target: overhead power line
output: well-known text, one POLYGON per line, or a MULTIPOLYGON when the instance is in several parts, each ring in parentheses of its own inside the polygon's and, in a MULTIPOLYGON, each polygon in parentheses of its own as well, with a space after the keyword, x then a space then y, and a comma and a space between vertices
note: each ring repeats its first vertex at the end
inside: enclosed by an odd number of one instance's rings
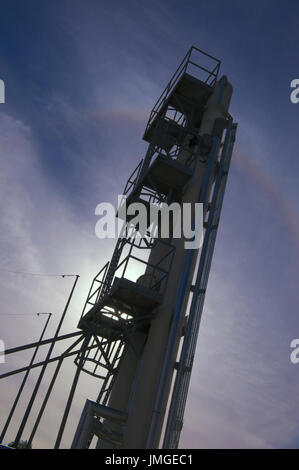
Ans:
POLYGON ((37 276, 56 277, 72 277, 79 276, 75 274, 61 274, 43 273, 37 273, 29 272, 14 270, 4 269, 0 269, 0 272, 6 272, 15 274, 19 274, 37 276))
POLYGON ((38 313, 6 313, 0 313, 0 316, 31 316, 48 315, 53 315, 53 313, 42 312, 38 312, 38 313))

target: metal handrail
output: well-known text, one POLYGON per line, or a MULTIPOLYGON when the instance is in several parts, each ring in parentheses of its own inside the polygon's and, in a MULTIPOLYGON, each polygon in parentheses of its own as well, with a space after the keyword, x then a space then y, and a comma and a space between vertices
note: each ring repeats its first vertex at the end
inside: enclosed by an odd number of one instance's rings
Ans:
POLYGON ((187 70, 189 63, 208 74, 208 76, 203 83, 205 83, 212 87, 215 85, 218 75, 221 63, 220 60, 196 47, 192 46, 189 50, 176 70, 165 88, 155 104, 151 112, 146 128, 145 133, 147 132, 154 119, 157 114, 159 114, 170 94, 173 90, 178 81, 187 70), (217 62, 216 63, 215 67, 211 70, 191 60, 191 55, 194 50, 209 58, 217 62), (209 82, 212 77, 210 84, 209 82))
POLYGON ((86 310, 86 308, 88 304, 93 305, 97 302, 98 298, 99 298, 103 283, 104 278, 105 279, 107 271, 108 268, 110 263, 108 261, 103 267, 96 275, 93 279, 90 289, 88 294, 81 314, 81 319, 84 314, 86 310), (95 283, 99 283, 100 285, 94 290, 93 291, 95 283), (90 300, 97 294, 96 298, 94 302, 90 300), (102 279, 99 278, 102 276, 102 279))
POLYGON ((142 159, 129 177, 127 181, 126 185, 124 189, 124 195, 128 194, 129 193, 133 185, 133 188, 135 188, 137 184, 140 174, 142 167, 143 159, 142 159), (136 177, 135 175, 136 173, 136 177))

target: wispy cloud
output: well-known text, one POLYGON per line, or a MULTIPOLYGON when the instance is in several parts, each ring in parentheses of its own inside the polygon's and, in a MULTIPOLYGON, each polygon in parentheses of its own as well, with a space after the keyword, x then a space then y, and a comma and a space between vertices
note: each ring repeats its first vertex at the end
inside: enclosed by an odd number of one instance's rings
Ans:
MULTIPOLYGON (((229 178, 201 328, 180 447, 286 447, 297 438, 299 413, 297 396, 299 371, 289 360, 289 341, 299 335, 297 315, 298 297, 296 282, 298 262, 295 251, 298 226, 295 207, 297 163, 295 152, 298 146, 292 118, 277 116, 277 109, 284 110, 285 85, 288 81, 267 49, 275 33, 267 35, 267 47, 257 54, 256 45, 259 30, 265 36, 265 21, 254 23, 256 36, 252 38, 252 17, 244 6, 238 9, 241 22, 235 19, 235 1, 221 11, 222 2, 187 2, 141 2, 129 1, 108 3, 72 1, 52 2, 42 10, 48 25, 45 34, 38 30, 39 20, 32 29, 42 41, 28 42, 24 49, 22 36, 13 45, 18 52, 14 57, 7 52, 7 68, 11 79, 7 91, 21 103, 6 106, 0 116, 1 196, 1 268, 38 272, 81 274, 81 279, 63 331, 74 330, 92 277, 109 258, 114 243, 96 239, 94 209, 100 201, 115 201, 126 180, 143 155, 146 145, 141 139, 149 111, 189 46, 194 43, 221 57, 235 88, 231 111, 240 122, 236 149, 229 178), (22 61, 32 64, 27 76, 22 61), (271 88, 270 71, 275 79, 275 89, 271 88)), ((55 313, 48 332, 52 333, 72 284, 72 279, 36 278, 0 272, 1 305, 0 313, 26 313, 51 310, 55 313)), ((59 422, 74 369, 70 360, 59 380, 36 442, 36 447, 52 447, 54 430, 59 422)), ((33 340, 40 335, 41 321, 35 317, 0 317, 1 335, 10 346, 33 340)), ((63 445, 68 447, 85 400, 97 397, 98 382, 85 376, 79 388, 63 445)), ((2 421, 12 401, 19 378, 6 381, 1 407, 2 421)), ((5 367, 20 366, 28 362, 30 356, 24 355, 8 362, 5 367)), ((284 35, 285 45, 294 36, 284 35)), ((287 69, 289 74, 294 61, 290 60, 287 69)), ((292 49, 284 47, 279 56, 292 49)), ((13 437, 14 424, 8 436, 13 437)), ((33 373, 28 385, 33 386, 33 373)))

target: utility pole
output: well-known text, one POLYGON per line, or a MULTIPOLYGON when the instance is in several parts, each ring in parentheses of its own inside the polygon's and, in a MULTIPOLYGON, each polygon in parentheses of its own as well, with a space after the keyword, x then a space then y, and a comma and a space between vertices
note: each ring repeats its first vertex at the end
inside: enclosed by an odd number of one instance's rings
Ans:
POLYGON ((42 315, 48 315, 48 317, 46 321, 41 334, 38 342, 36 346, 30 362, 27 369, 22 381, 8 417, 1 434, 0 439, 0 443, 2 443, 10 423, 19 400, 26 383, 33 364, 38 351, 42 340, 46 331, 49 321, 52 315, 52 313, 37 313, 37 316, 42 315))
POLYGON ((49 363, 53 349, 55 345, 55 340, 57 339, 64 320, 77 283, 80 276, 78 275, 62 275, 62 277, 76 277, 73 284, 65 306, 60 320, 53 338, 53 342, 51 343, 43 366, 41 370, 34 389, 24 415, 18 431, 14 443, 18 444, 20 440, 25 427, 37 394, 44 375, 47 367, 49 363))

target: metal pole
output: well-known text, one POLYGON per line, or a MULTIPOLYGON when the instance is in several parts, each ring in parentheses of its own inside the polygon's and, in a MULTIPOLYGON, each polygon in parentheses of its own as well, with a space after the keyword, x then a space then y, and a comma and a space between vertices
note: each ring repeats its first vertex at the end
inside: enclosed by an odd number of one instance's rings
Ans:
POLYGON ((11 420, 20 397, 25 385, 29 374, 36 356, 41 342, 48 325, 52 313, 37 313, 37 315, 41 315, 43 314, 48 315, 48 317, 45 324, 38 342, 35 349, 28 367, 23 379, 16 397, 11 409, 8 417, 1 434, 0 439, 0 443, 2 443, 11 420))
MULTIPOLYGON (((1 378, 5 378, 19 373, 26 372, 28 368, 28 366, 21 368, 11 372, 6 373, 1 375, 1 378)), ((70 357, 77 354, 81 351, 81 349, 77 349, 77 350, 69 352, 68 354, 64 353, 62 354, 66 357, 70 357)), ((59 361, 62 355, 58 355, 60 356, 51 357, 48 362, 48 364, 59 361)), ((39 361, 41 362, 34 363, 31 368, 32 369, 40 367, 44 365, 46 361, 39 361)), ((95 345, 90 346, 86 349, 89 351, 99 347, 95 343, 95 345)), ((79 333, 82 335, 82 332, 79 333)))
MULTIPOLYGON (((161 430, 161 424, 164 418, 163 409, 165 405, 169 391, 170 373, 175 355, 175 350, 181 324, 182 312, 184 308, 187 289, 190 281, 190 273, 192 269, 192 264, 194 264, 194 259, 197 254, 194 250, 189 250, 185 257, 183 268, 174 306, 173 316, 163 360, 159 375, 156 395, 153 402, 149 425, 148 429, 146 447, 151 449, 158 448, 158 442, 161 430)), ((219 138, 214 135, 213 142, 207 162, 205 171, 201 187, 200 196, 197 202, 205 204, 208 202, 209 190, 212 178, 219 145, 219 138)))
POLYGON ((69 395, 65 410, 59 430, 54 448, 55 449, 59 449, 59 448, 64 430, 70 409, 75 391, 76 389, 80 373, 83 365, 85 353, 86 350, 92 334, 88 334, 85 338, 83 343, 82 346, 82 350, 81 355, 78 366, 76 371, 71 389, 69 395))
MULTIPOLYGON (((5 356, 28 349, 35 347, 39 344, 39 346, 41 346, 55 342, 70 338, 75 336, 79 336, 83 333, 79 331, 76 332, 70 333, 63 335, 60 336, 55 339, 54 337, 49 339, 44 340, 40 342, 36 342, 27 344, 17 347, 5 350, 4 352, 5 356)), ((0 375, 0 380, 2 377, 2 375, 0 375)))
POLYGON ((47 404, 49 398, 57 378, 60 369, 64 359, 65 359, 67 353, 80 342, 82 341, 83 336, 80 337, 80 338, 75 341, 75 343, 62 354, 57 365, 51 381, 44 399, 39 412, 28 441, 28 445, 30 446, 31 445, 43 414, 47 404))
POLYGON ((217 232, 217 228, 212 227, 218 227, 225 189, 228 171, 235 138, 236 124, 230 123, 228 132, 224 145, 218 174, 215 186, 205 237, 203 244, 200 261, 197 272, 196 282, 194 288, 192 301, 190 307, 188 325, 180 355, 179 362, 168 415, 168 419, 164 437, 163 448, 170 449, 177 448, 182 424, 190 379, 200 323, 205 294, 217 232))
POLYGON ((68 298, 63 312, 59 323, 54 336, 46 357, 45 362, 40 373, 28 405, 23 418, 21 424, 14 442, 17 446, 20 440, 28 419, 31 410, 34 402, 42 380, 47 366, 49 362, 50 357, 60 330, 66 314, 70 302, 75 288, 79 277, 79 275, 75 275, 75 280, 68 298))

